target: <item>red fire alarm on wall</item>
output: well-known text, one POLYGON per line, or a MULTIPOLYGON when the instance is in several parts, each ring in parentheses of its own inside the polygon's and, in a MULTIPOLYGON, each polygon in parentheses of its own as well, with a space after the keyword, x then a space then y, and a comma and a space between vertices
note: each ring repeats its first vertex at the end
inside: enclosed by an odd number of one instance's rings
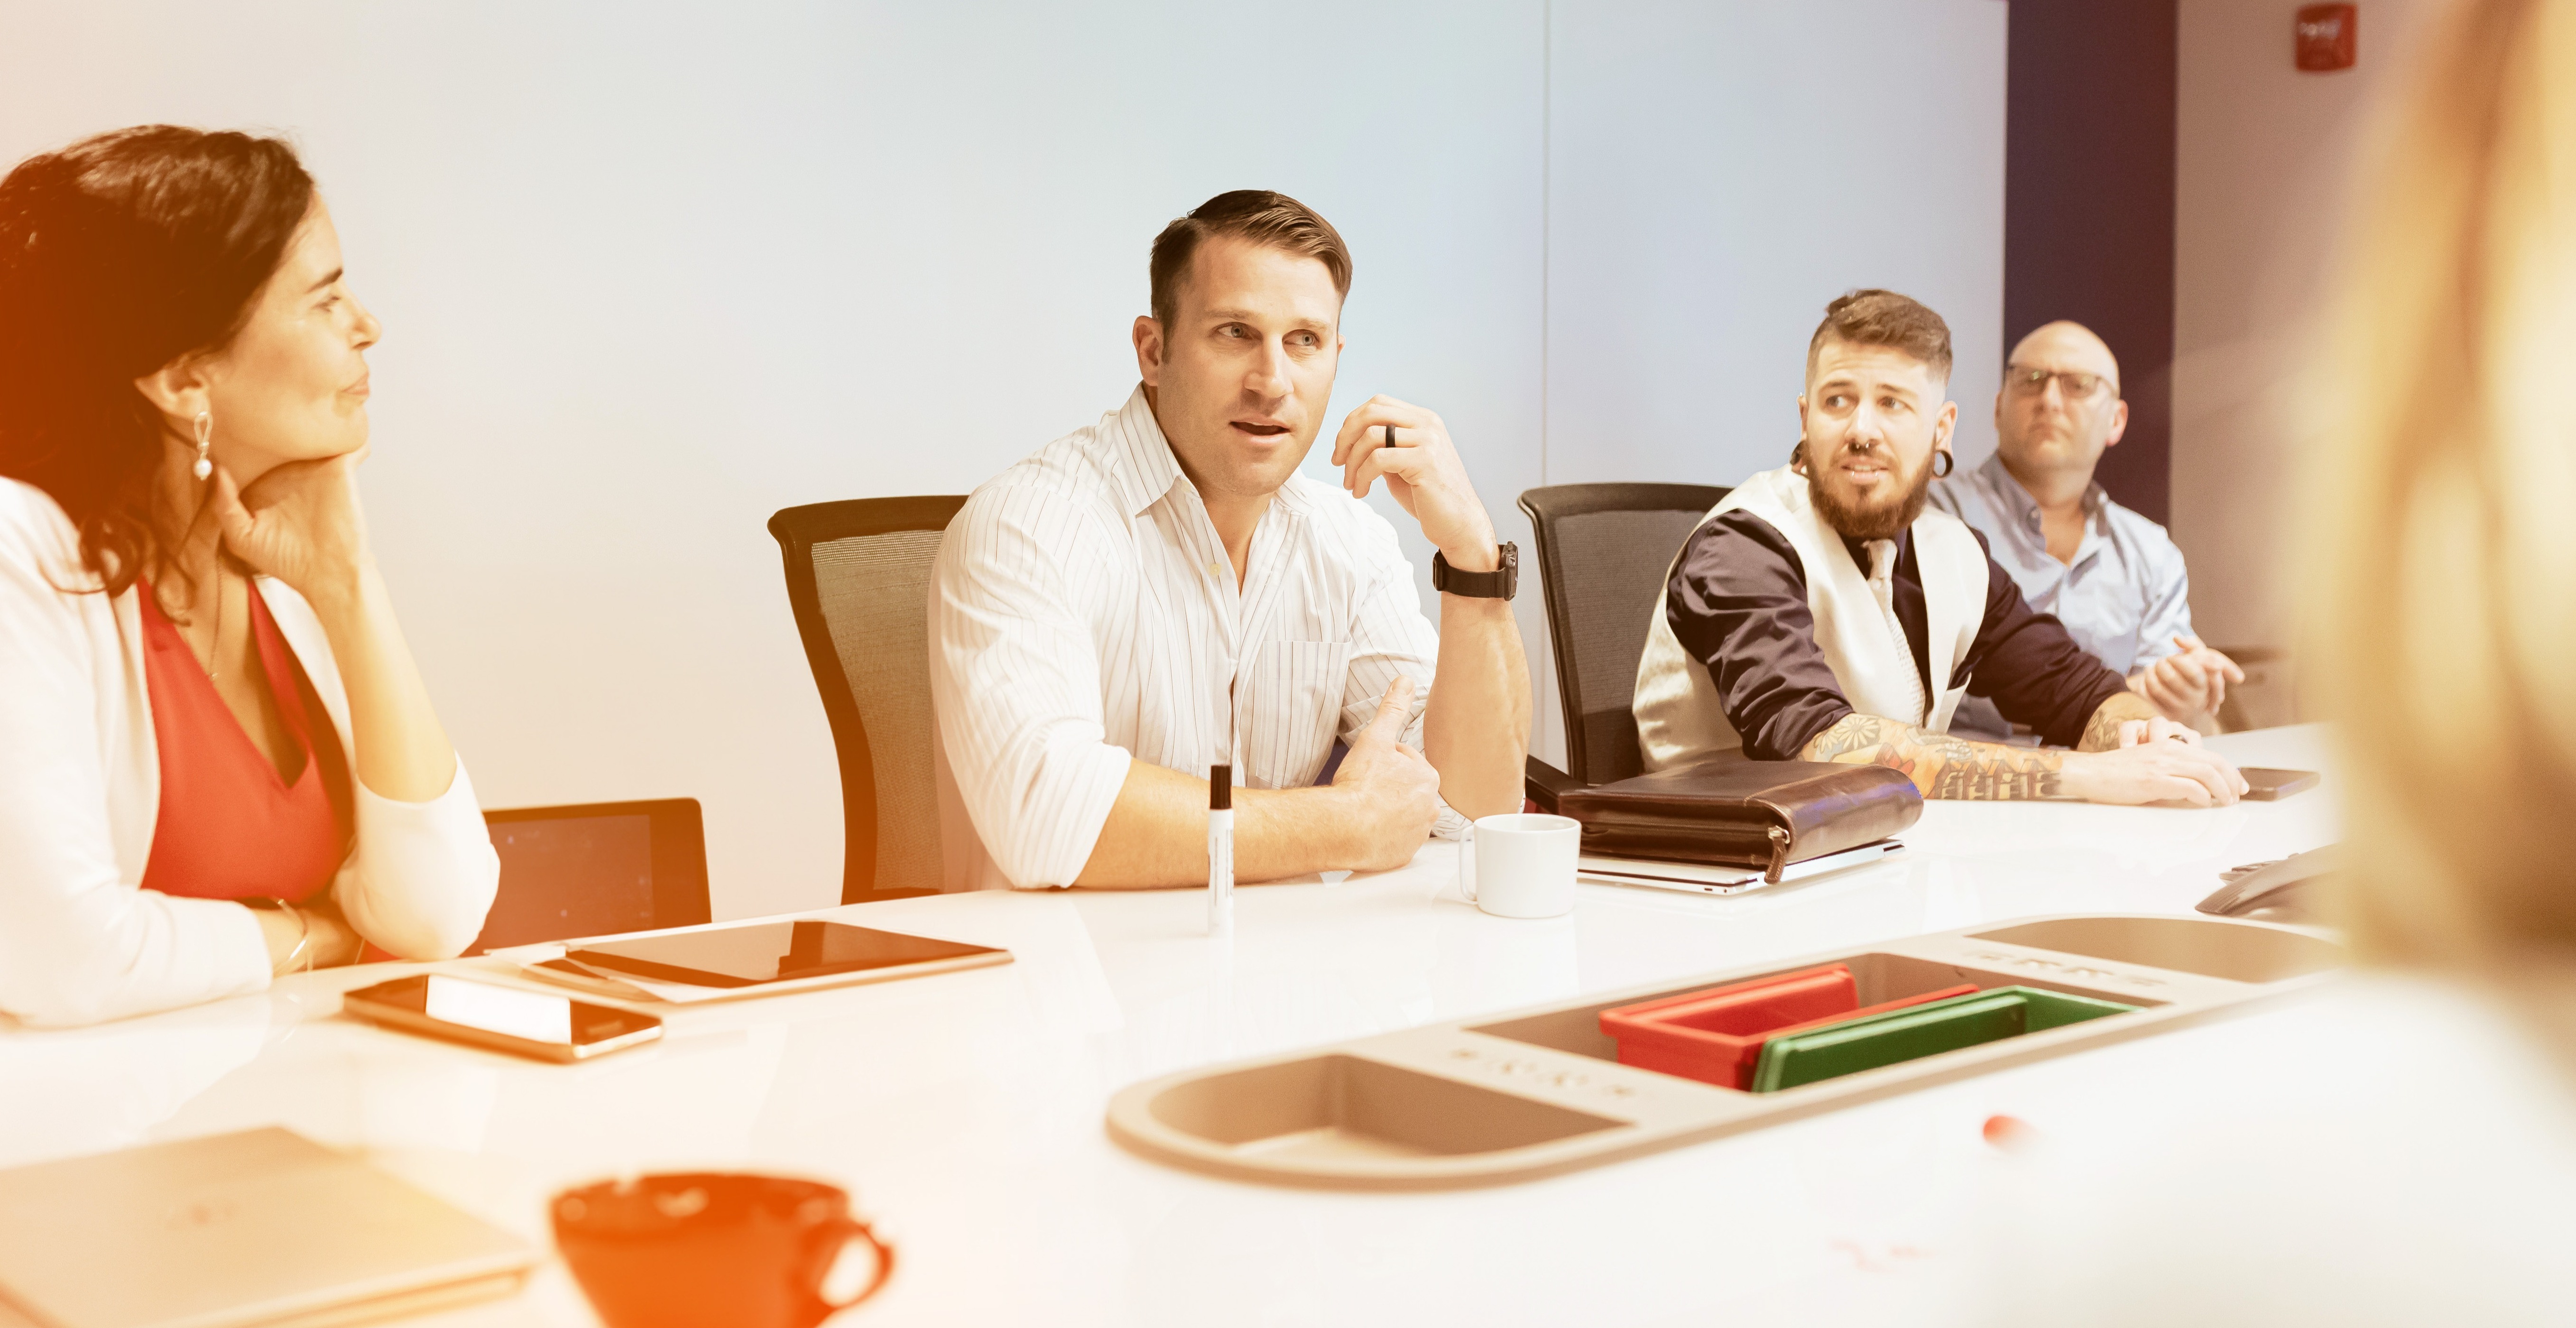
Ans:
POLYGON ((2297 10, 2294 25, 2294 48, 2296 69, 2308 72, 2331 72, 2351 68, 2356 60, 2357 5, 2350 3, 2307 4, 2297 10))

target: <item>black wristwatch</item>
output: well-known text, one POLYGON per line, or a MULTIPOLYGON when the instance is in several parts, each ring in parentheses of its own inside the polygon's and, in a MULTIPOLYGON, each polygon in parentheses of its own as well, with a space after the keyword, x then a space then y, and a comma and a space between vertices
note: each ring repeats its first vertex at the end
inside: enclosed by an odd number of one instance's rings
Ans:
POLYGON ((1504 542, 1498 545, 1499 567, 1493 572, 1462 572, 1449 565, 1441 553, 1435 551, 1432 567, 1432 581, 1436 591, 1465 597, 1510 600, 1515 596, 1517 587, 1517 549, 1514 543, 1504 542))

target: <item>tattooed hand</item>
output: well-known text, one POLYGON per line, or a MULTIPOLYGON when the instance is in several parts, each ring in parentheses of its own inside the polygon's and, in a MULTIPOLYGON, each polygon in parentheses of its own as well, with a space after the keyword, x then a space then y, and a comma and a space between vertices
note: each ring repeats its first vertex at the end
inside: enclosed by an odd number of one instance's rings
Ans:
POLYGON ((2160 716, 2140 698, 2124 691, 2105 701, 2089 719, 2082 748, 2068 763, 2069 792, 2092 801, 2116 803, 2179 801, 2201 806, 2233 804, 2248 785, 2231 761, 2201 746, 2197 732, 2160 716))
POLYGON ((2245 789, 2245 781, 2229 761, 2197 744, 2198 735, 2150 714, 2124 713, 2123 703, 2138 699, 2124 692, 2103 704, 2086 730, 2087 749, 2068 752, 1980 743, 1862 714, 1850 714, 1812 739, 1799 754, 1806 760, 1883 765, 1907 774, 1927 798, 1986 800, 2080 799, 2108 803, 2188 802, 2195 805, 2232 804, 2245 789))
POLYGON ((1857 764, 1880 764, 1907 774, 1926 797, 1980 800, 2035 800, 2071 796, 2063 784, 2064 753, 1980 743, 1855 712, 1811 739, 1801 752, 1802 759, 1857 764))
POLYGON ((2147 720, 2123 720, 2119 725, 2116 747, 2125 748, 2153 741, 2168 739, 2196 745, 2201 741, 2201 733, 2188 725, 2165 719, 2147 720))
MULTIPOLYGON (((2155 707, 2134 693, 2121 692, 2104 701, 2091 716, 2077 748, 2081 752, 2108 751, 2134 744, 2135 739, 2126 736, 2130 725, 2150 726, 2161 723, 2171 730, 2184 727, 2165 719, 2155 707)), ((2196 732, 2191 740, 2197 742, 2196 732)))

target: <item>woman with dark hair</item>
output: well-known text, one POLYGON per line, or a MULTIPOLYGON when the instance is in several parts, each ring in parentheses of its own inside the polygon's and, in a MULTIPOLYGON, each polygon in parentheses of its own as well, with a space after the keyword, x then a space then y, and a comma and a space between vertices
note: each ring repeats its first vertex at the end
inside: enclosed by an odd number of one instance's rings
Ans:
POLYGON ((347 288, 332 220, 290 147, 273 139, 145 125, 28 159, 0 180, 0 1009, 32 1024, 78 1024, 258 990, 283 972, 354 961, 369 943, 406 960, 456 955, 478 934, 499 873, 469 781, 431 705, 369 551, 354 480, 368 441, 366 352, 381 328, 347 288))

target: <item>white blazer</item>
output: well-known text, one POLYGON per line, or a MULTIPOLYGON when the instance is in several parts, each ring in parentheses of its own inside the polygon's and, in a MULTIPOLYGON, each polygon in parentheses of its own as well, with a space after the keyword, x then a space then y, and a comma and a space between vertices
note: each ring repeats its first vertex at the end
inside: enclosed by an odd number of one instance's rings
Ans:
MULTIPOLYGON (((61 589, 97 583, 79 562, 77 530, 49 494, 0 477, 0 1009, 33 1026, 82 1024, 260 990, 270 981, 270 963, 260 927, 252 912, 232 902, 171 896, 140 888, 158 817, 159 774, 137 589, 115 596, 61 589)), ((254 581, 352 757, 355 842, 332 887, 351 922, 374 943, 407 960, 459 954, 477 935, 497 889, 499 866, 461 760, 445 793, 428 803, 403 803, 377 796, 356 778, 347 695, 316 614, 295 591, 265 576, 254 581)))

